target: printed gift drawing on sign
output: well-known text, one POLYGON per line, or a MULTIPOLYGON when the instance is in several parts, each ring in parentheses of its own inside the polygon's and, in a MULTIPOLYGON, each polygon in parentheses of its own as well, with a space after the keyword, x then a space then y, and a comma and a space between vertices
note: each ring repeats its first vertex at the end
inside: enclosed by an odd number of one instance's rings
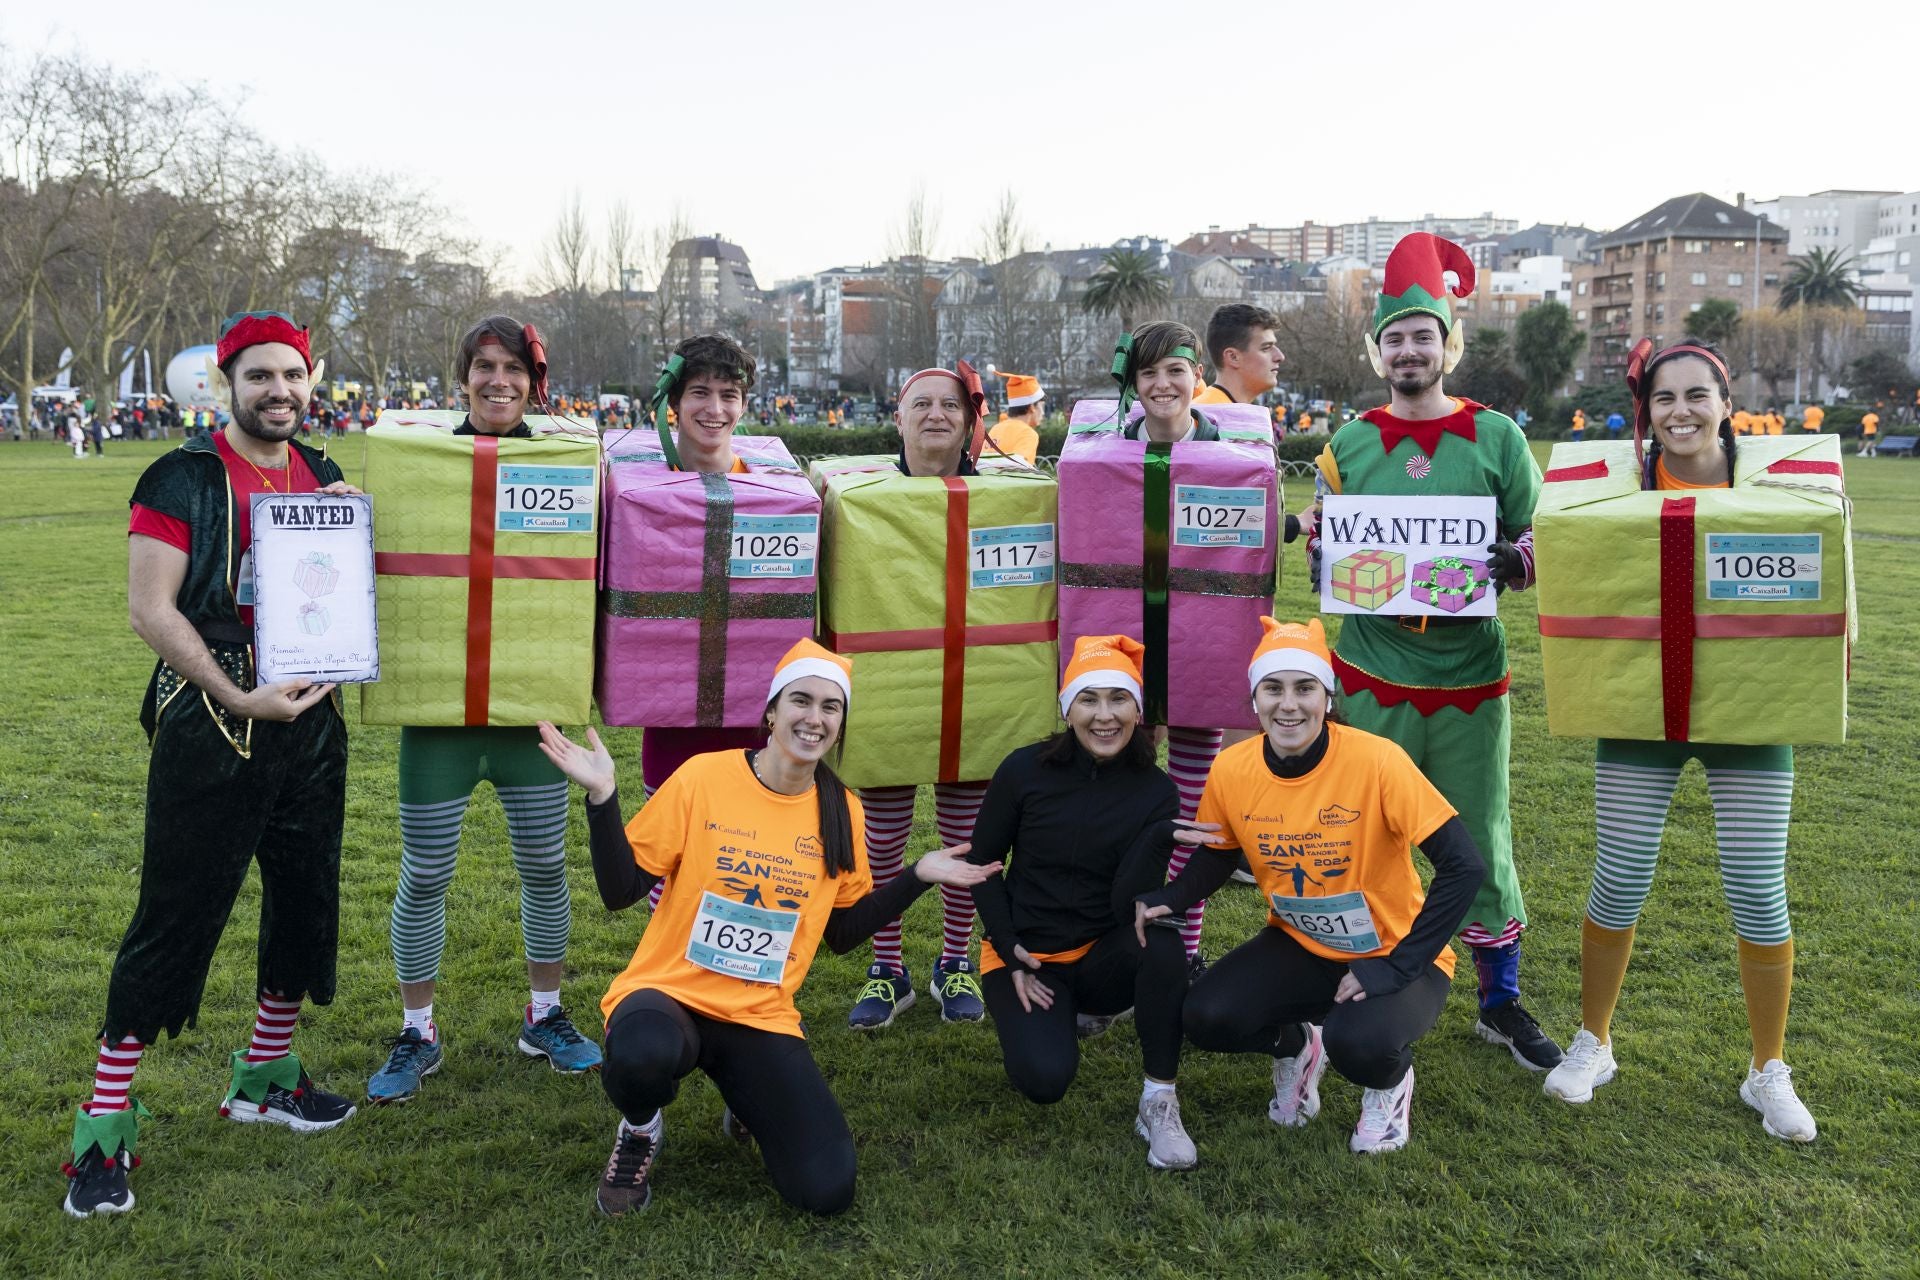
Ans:
POLYGON ((379 679, 371 499, 363 495, 283 494, 255 494, 252 509, 253 542, 251 564, 258 677, 262 684, 298 676, 338 683, 363 683, 379 679))
POLYGON ((1321 592, 1323 612, 1416 615, 1494 616, 1497 606, 1486 549, 1497 539, 1496 500, 1490 497, 1404 497, 1328 495, 1323 499, 1321 592))

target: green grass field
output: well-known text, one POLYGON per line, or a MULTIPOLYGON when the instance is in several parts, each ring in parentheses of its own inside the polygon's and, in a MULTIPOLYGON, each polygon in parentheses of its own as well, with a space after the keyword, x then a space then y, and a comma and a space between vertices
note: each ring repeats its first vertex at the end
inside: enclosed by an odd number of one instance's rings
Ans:
MULTIPOLYGON (((752 1157, 719 1135, 719 1097, 696 1075, 672 1107, 651 1210, 608 1222, 591 1205, 616 1118, 594 1078, 560 1078, 510 1046, 525 988, 514 882, 498 805, 482 796, 469 820, 437 1010, 450 1054, 414 1105, 362 1112, 338 1132, 307 1137, 217 1119, 227 1052, 244 1042, 251 1017, 257 885, 243 897, 214 966, 198 1029, 149 1053, 136 1087, 151 1111, 131 1216, 74 1223, 60 1213, 61 1163, 75 1103, 86 1096, 106 976, 137 891, 146 746, 134 715, 153 659, 126 625, 124 532, 127 494, 160 445, 113 444, 101 461, 49 444, 0 443, 0 892, 7 920, 0 1067, 0 1277, 206 1276, 1485 1275, 1895 1276, 1920 1269, 1916 856, 1906 844, 1920 740, 1920 462, 1849 460, 1863 625, 1853 671, 1852 742, 1800 751, 1790 882, 1800 964, 1787 1054, 1822 1133, 1809 1147, 1773 1141, 1737 1095, 1748 1052, 1731 925, 1719 891, 1704 784, 1696 768, 1683 784, 1615 1029, 1622 1074, 1583 1109, 1550 1102, 1507 1055, 1475 1039, 1469 965, 1437 1030, 1420 1046, 1412 1146, 1369 1162, 1346 1153, 1359 1090, 1329 1075, 1321 1119, 1297 1133, 1267 1123, 1267 1060, 1190 1054, 1180 1090, 1202 1165, 1186 1176, 1153 1173, 1131 1128, 1140 1064, 1128 1025, 1089 1045, 1073 1093, 1053 1109, 1026 1104, 1005 1083, 990 1027, 943 1027, 926 996, 890 1031, 862 1040, 844 1027, 865 954, 817 962, 801 999, 817 1053, 860 1143, 860 1198, 844 1218, 815 1222, 782 1207, 752 1157)), ((1514 648, 1514 817, 1532 922, 1523 974, 1531 1009, 1564 1042, 1578 1024, 1578 929, 1592 856, 1591 743, 1547 737, 1531 598, 1505 603, 1514 648)), ((358 727, 353 726, 338 1002, 304 1012, 296 1044, 323 1084, 358 1097, 400 1020, 385 934, 398 857, 394 730, 358 727)), ((566 1000, 594 1032, 600 993, 630 955, 645 916, 599 909, 577 807, 571 846, 576 919, 566 1000)), ((1259 925, 1255 895, 1231 886, 1208 914, 1207 947, 1217 955, 1259 925)), ((927 895, 908 918, 908 958, 922 984, 938 942, 937 895, 927 895)), ((1295 556, 1280 607, 1302 617, 1313 607, 1295 556)), ((637 732, 609 735, 624 769, 637 771, 637 732)), ((1753 697, 1795 672, 1755 670, 1753 697)))

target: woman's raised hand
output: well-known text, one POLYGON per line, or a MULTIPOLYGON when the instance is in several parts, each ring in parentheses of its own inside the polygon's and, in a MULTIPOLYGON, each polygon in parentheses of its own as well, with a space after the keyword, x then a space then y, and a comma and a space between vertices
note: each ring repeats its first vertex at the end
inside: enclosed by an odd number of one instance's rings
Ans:
POLYGON ((1173 839, 1177 842, 1189 845, 1207 845, 1220 846, 1226 844, 1226 839, 1218 834, 1223 829, 1220 823, 1201 823, 1184 819, 1174 819, 1173 839))
POLYGON ((913 872, 921 882, 967 888, 1002 873, 1002 865, 997 863, 976 864, 967 860, 965 855, 971 851, 971 842, 963 842, 957 845, 928 852, 913 864, 913 872))
POLYGON ((550 722, 542 721, 538 724, 540 736, 540 749, 565 776, 585 789, 589 801, 596 804, 604 803, 615 790, 615 766, 612 758, 593 727, 587 729, 588 747, 583 747, 569 739, 550 722))

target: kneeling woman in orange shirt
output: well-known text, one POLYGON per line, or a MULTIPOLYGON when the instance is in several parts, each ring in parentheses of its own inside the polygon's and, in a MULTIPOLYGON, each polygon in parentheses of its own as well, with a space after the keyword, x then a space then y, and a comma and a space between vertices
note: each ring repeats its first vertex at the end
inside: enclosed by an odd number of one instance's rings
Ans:
POLYGON ((1274 1124, 1299 1128, 1320 1111, 1318 1083, 1328 1065, 1365 1089, 1350 1149, 1361 1154, 1396 1150, 1407 1143, 1413 1082, 1412 1045, 1434 1026, 1446 1001, 1455 961, 1447 942, 1459 928, 1485 875, 1485 862, 1455 811, 1395 742, 1331 721, 1333 674, 1321 624, 1282 624, 1270 618, 1248 671, 1262 736, 1229 747, 1215 760, 1197 815, 1200 823, 1220 823, 1225 845, 1200 851, 1171 885, 1136 899, 1139 924, 1184 908, 1226 883, 1243 849, 1270 910, 1266 928, 1218 961, 1189 991, 1184 1007, 1185 1035, 1199 1049, 1270 1054, 1275 1093, 1267 1112, 1274 1124), (1417 845, 1436 871, 1425 895, 1409 851, 1417 845))
POLYGON ((859 804, 824 762, 839 741, 850 701, 852 663, 806 640, 789 652, 774 675, 767 705, 768 747, 698 755, 677 770, 622 830, 613 761, 592 729, 586 749, 542 723, 542 749, 568 777, 585 788, 595 876, 603 902, 612 911, 640 902, 660 879, 667 887, 630 963, 605 995, 606 1047, 602 1084, 623 1117, 596 1201, 610 1216, 645 1207, 663 1132, 661 1108, 676 1095, 679 1080, 698 1067, 714 1081, 728 1107, 723 1123, 734 1136, 754 1139, 779 1194, 795 1208, 826 1215, 850 1206, 855 1184, 855 1147, 839 1107, 807 1048, 794 998, 820 942, 844 954, 902 912, 931 883, 971 886, 995 871, 966 861, 967 844, 931 852, 877 893, 868 870, 859 804))

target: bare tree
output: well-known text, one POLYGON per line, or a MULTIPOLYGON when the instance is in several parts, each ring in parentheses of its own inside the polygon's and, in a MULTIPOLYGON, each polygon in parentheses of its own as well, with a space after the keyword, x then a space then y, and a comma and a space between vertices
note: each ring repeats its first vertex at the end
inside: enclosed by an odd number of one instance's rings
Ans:
POLYGON ((941 282, 932 269, 940 222, 938 208, 930 204, 923 185, 916 184, 890 236, 887 278, 888 298, 884 347, 886 369, 880 382, 891 382, 896 370, 931 366, 937 359, 938 334, 935 302, 941 282))
POLYGON ((1288 381, 1299 390, 1318 391, 1321 397, 1339 404, 1348 404, 1377 381, 1366 358, 1365 343, 1372 315, 1373 289, 1365 271, 1334 276, 1324 296, 1310 300, 1306 306, 1278 313, 1277 336, 1288 357, 1288 381))
MULTIPOLYGON (((1799 365, 1801 348, 1800 317, 1792 313, 1763 309, 1741 313, 1735 347, 1749 353, 1750 371, 1768 385, 1770 403, 1781 403, 1781 385, 1791 378, 1799 365)), ((1759 407, 1751 404, 1743 407, 1759 407)))
POLYGON ((1001 368, 1021 372, 1036 369, 1044 350, 1041 335, 1042 313, 1049 300, 1036 296, 1040 264, 1031 250, 1030 236, 1022 218, 1016 194, 1007 188, 981 229, 979 253, 994 292, 985 314, 988 354, 1001 368))
POLYGON ((608 207, 601 258, 612 275, 613 286, 618 296, 616 335, 620 360, 621 381, 631 388, 637 381, 638 373, 634 360, 638 334, 634 318, 634 291, 640 256, 640 234, 627 201, 620 197, 608 207))
POLYGON ((694 276, 695 264, 680 247, 692 237, 690 217, 684 207, 676 204, 664 221, 654 226, 645 238, 643 268, 653 283, 653 295, 648 304, 650 350, 646 353, 648 368, 663 363, 670 348, 691 332, 698 299, 698 281, 694 276))

